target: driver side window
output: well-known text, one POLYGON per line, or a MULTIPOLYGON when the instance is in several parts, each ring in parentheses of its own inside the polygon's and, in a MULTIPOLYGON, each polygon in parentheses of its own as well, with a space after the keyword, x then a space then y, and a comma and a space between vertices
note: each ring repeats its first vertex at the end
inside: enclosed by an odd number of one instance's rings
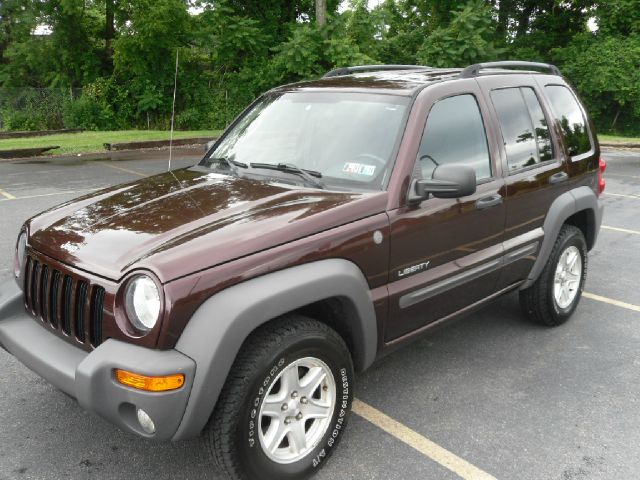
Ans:
POLYGON ((476 179, 480 180, 491 177, 491 167, 486 134, 481 114, 474 95, 464 94, 439 100, 432 107, 428 117, 422 138, 417 159, 423 179, 430 179, 437 166, 447 164, 464 164, 473 168, 476 172, 476 179))

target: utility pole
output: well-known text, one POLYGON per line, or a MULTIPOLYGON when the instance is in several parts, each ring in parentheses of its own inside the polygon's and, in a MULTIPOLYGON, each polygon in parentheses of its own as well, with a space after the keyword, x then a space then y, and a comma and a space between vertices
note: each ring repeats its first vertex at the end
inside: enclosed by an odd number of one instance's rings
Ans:
POLYGON ((326 24, 327 9, 327 5, 326 0, 315 0, 316 12, 316 21, 318 26, 322 26, 326 24))

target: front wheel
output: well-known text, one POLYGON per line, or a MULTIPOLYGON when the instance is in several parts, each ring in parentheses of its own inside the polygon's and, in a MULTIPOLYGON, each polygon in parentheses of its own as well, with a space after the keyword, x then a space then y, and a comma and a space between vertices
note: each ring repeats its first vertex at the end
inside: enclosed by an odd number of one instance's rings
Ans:
POLYGON ((277 479, 290 480, 306 478, 323 465, 336 446, 345 428, 353 397, 353 367, 349 352, 342 338, 334 330, 319 322, 305 317, 291 315, 274 321, 256 330, 244 344, 232 368, 205 433, 216 463, 233 479, 277 479))
POLYGON ((522 309, 526 316, 537 323, 549 326, 557 326, 567 321, 573 313, 579 302, 584 286, 587 269, 587 245, 582 231, 573 225, 563 225, 547 262, 540 276, 533 285, 524 290, 520 291, 520 301, 522 309))

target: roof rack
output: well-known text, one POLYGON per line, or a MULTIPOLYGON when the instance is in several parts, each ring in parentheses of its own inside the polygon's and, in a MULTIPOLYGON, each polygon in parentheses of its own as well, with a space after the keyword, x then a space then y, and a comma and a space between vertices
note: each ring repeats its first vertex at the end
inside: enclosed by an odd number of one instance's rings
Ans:
POLYGON ((422 70, 432 68, 427 66, 411 65, 386 65, 364 65, 345 67, 335 69, 328 72, 322 77, 325 78, 347 75, 353 73, 371 71, 382 71, 405 70, 422 70))
POLYGON ((554 65, 545 63, 521 61, 497 61, 495 62, 491 62, 474 64, 464 68, 460 74, 460 78, 470 78, 479 76, 482 69, 493 68, 499 68, 514 69, 518 67, 523 67, 533 69, 540 69, 549 70, 551 74, 561 76, 560 70, 554 65))

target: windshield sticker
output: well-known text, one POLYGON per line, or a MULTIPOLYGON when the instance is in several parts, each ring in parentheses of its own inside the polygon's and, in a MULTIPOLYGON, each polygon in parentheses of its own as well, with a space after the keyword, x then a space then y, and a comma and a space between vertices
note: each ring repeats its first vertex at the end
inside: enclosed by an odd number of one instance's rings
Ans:
POLYGON ((370 165, 355 163, 347 162, 343 167, 342 171, 346 173, 351 173, 361 175, 369 176, 373 176, 375 171, 376 167, 375 165, 370 165))

